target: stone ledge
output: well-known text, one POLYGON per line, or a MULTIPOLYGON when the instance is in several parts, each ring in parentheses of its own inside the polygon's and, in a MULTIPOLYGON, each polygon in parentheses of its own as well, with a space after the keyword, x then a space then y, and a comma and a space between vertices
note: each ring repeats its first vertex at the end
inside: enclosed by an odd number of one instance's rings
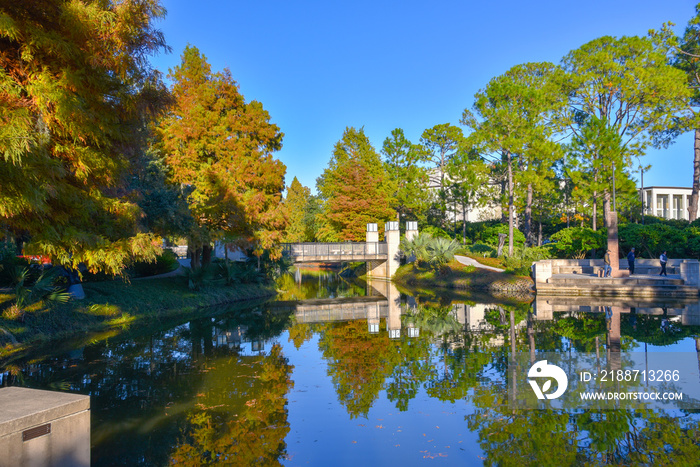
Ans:
POLYGON ((0 437, 23 430, 90 409, 90 396, 75 394, 40 390, 18 387, 8 387, 0 389, 0 431, 0 437))

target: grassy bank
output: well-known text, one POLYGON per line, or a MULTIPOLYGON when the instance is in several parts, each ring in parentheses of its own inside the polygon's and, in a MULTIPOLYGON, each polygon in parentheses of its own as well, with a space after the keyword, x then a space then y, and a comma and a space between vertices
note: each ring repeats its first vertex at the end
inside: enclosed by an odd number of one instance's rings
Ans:
POLYGON ((532 281, 529 277, 519 276, 463 265, 455 260, 453 260, 439 271, 431 268, 421 268, 411 264, 401 266, 393 277, 393 281, 401 286, 426 290, 435 288, 463 290, 510 297, 521 300, 529 300, 529 291, 532 286, 532 281))
MULTIPOLYGON (((111 281, 82 284, 86 294, 85 300, 73 300, 67 303, 50 305, 39 303, 27 308, 23 317, 12 319, 4 312, 0 317, 0 362, 18 354, 23 354, 32 348, 82 335, 101 333, 112 336, 133 327, 154 327, 178 318, 192 317, 215 312, 217 305, 255 300, 273 296, 276 292, 271 287, 249 284, 242 284, 234 286, 207 286, 198 291, 189 291, 184 277, 167 277, 126 283, 119 281, 111 281)), ((0 294, 0 310, 6 310, 15 297, 9 294, 0 294)))

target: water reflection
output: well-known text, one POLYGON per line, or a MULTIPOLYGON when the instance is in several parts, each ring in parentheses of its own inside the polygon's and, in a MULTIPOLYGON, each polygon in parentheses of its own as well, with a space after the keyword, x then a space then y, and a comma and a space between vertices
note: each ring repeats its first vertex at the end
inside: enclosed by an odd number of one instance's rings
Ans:
POLYGON ((353 464, 391 457, 394 462, 415 463, 422 457, 447 457, 452 464, 529 465, 669 464, 694 465, 700 457, 698 415, 692 411, 615 410, 513 410, 512 398, 531 396, 529 387, 512 374, 515 356, 525 354, 531 364, 545 351, 571 356, 588 352, 614 364, 616 356, 630 350, 660 351, 661 347, 695 353, 700 323, 699 303, 676 301, 634 302, 540 298, 534 304, 498 302, 494 299, 455 300, 400 292, 390 283, 345 281, 334 274, 300 271, 280 280, 278 301, 229 313, 220 309, 212 316, 182 324, 171 329, 103 341, 39 361, 18 363, 16 369, 0 371, 0 384, 69 390, 92 395, 93 465, 238 464, 353 464), (314 443, 320 423, 333 431, 324 443, 314 443), (386 432, 390 418, 398 420, 392 432, 386 432), (437 428, 434 435, 423 437, 429 425, 437 428), (460 437, 467 429, 472 441, 460 437))

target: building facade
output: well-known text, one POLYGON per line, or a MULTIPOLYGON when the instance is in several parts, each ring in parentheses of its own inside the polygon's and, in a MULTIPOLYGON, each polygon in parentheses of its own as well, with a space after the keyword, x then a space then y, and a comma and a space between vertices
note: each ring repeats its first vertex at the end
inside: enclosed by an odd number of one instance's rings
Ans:
MULTIPOLYGON (((461 203, 448 200, 446 207, 446 220, 449 222, 475 222, 501 219, 502 215, 499 192, 500 188, 496 183, 483 187, 483 190, 481 202, 463 206, 461 203)), ((428 188, 434 200, 437 200, 440 192, 440 173, 438 169, 432 169, 428 171, 429 179, 429 183, 428 188)), ((452 182, 451 177, 445 173, 444 178, 445 186, 449 186, 452 182)))
POLYGON ((652 186, 640 189, 644 212, 645 215, 654 216, 666 219, 689 219, 688 207, 690 203, 690 197, 692 192, 692 188, 680 187, 670 187, 652 186))

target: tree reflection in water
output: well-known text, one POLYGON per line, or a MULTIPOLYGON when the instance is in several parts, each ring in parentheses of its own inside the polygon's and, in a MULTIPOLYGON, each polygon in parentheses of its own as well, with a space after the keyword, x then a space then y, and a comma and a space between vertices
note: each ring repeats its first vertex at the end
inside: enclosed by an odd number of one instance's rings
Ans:
POLYGON ((275 464, 286 452, 285 438, 289 430, 286 407, 286 395, 293 386, 290 376, 292 368, 283 356, 279 345, 274 345, 268 355, 249 359, 244 363, 232 358, 215 360, 202 370, 206 375, 197 395, 196 409, 188 415, 189 426, 185 432, 185 440, 178 444, 170 458, 171 463, 178 465, 208 465, 212 464, 235 465, 275 464))
MULTIPOLYGON (((15 362, 2 376, 0 384, 71 390, 92 395, 93 465, 209 465, 213 464, 266 465, 285 464, 290 429, 307 430, 290 426, 287 412, 294 376, 289 356, 320 352, 340 407, 349 420, 367 416, 383 397, 405 415, 423 410, 425 398, 465 407, 466 426, 477 435, 474 448, 481 449, 486 465, 696 465, 700 458, 698 414, 644 410, 514 410, 509 406, 508 392, 530 390, 516 387, 508 366, 515 353, 524 353, 534 362, 539 352, 593 352, 602 355, 609 351, 609 334, 619 336, 621 351, 690 342, 700 334, 699 327, 683 325, 672 312, 652 315, 617 307, 614 321, 603 310, 554 312, 549 319, 539 319, 529 304, 442 303, 404 308, 401 317, 402 336, 390 339, 388 318, 382 316, 377 334, 369 332, 367 320, 296 323, 289 313, 274 313, 264 306, 195 321, 149 335, 106 341, 75 350, 71 355, 30 363, 15 362), (479 320, 468 318, 467 313, 479 309, 479 320), (286 342, 276 339, 288 331, 286 342), (318 349, 305 344, 318 342, 318 349)), ((294 282, 285 283, 291 298, 309 292, 294 282)), ((339 419, 334 427, 342 437, 352 422, 339 419)), ((335 293, 358 292, 352 287, 339 288, 335 293)), ((292 362, 301 365, 303 357, 292 362)))

